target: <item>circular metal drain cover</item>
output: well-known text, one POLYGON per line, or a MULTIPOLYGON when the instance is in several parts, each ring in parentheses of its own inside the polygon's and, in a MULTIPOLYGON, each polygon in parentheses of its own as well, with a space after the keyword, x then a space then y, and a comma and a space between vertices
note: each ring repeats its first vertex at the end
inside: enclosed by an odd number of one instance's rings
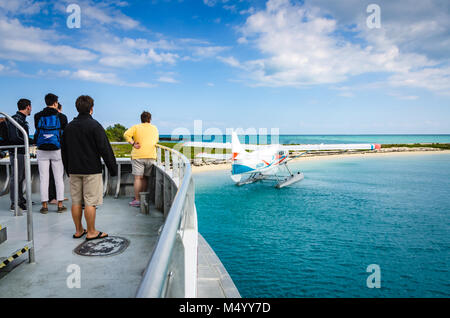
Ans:
POLYGON ((74 249, 74 252, 79 255, 86 256, 109 256, 116 255, 121 253, 128 247, 130 242, 126 239, 121 237, 114 236, 110 236, 105 238, 90 241, 86 241, 81 244, 74 249))

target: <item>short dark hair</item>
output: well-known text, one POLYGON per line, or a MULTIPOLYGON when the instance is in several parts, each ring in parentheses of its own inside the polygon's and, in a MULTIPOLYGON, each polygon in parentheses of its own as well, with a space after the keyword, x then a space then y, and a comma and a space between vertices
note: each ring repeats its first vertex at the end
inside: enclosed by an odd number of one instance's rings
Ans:
POLYGON ((145 111, 141 114, 141 122, 144 123, 149 123, 151 120, 151 114, 149 112, 145 111))
POLYGON ((90 96, 86 95, 81 95, 83 96, 79 96, 76 101, 76 107, 79 113, 89 113, 91 109, 92 109, 94 105, 94 101, 90 96))
POLYGON ((19 110, 24 110, 29 106, 31 105, 31 101, 27 99, 23 99, 25 98, 21 99, 17 102, 18 111, 19 110))
POLYGON ((50 93, 45 96, 45 102, 47 106, 51 106, 56 102, 58 102, 58 96, 55 95, 51 93, 50 93))
POLYGON ((58 102, 58 106, 57 109, 60 110, 62 109, 62 105, 58 102))

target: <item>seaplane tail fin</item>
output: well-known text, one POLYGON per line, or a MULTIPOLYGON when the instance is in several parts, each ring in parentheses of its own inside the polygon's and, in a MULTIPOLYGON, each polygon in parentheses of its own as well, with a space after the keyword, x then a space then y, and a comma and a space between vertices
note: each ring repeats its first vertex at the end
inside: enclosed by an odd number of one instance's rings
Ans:
POLYGON ((232 158, 235 159, 238 155, 246 152, 244 148, 240 142, 236 133, 233 130, 232 135, 232 158))

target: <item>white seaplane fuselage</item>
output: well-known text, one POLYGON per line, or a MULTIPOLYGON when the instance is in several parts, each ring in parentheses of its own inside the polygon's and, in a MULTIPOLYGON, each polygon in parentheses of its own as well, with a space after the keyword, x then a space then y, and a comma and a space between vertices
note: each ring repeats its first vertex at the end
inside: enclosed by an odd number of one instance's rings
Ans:
POLYGON ((234 182, 240 182, 244 174, 245 175, 249 175, 257 172, 263 175, 272 175, 279 169, 279 165, 283 163, 288 159, 289 155, 288 151, 280 149, 279 145, 271 145, 267 146, 261 146, 261 148, 250 153, 245 151, 238 153, 233 153, 231 177, 234 182))

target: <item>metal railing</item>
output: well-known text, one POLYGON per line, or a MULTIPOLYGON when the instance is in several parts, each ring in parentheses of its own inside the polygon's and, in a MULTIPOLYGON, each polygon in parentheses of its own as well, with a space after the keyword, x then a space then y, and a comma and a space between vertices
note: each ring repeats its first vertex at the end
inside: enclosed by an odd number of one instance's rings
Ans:
MULTIPOLYGON (((190 162, 186 157, 176 150, 161 145, 157 145, 156 173, 163 175, 164 189, 171 182, 177 185, 177 191, 175 197, 167 196, 164 190, 164 201, 172 201, 162 229, 135 297, 142 298, 172 297, 193 298, 197 296, 197 257, 198 235, 197 214, 195 206, 195 191, 190 162), (161 159, 164 152, 164 160, 161 159)), ((128 144, 120 142, 114 142, 110 144, 128 144)))
POLYGON ((29 139, 28 135, 25 129, 19 124, 10 116, 4 112, 0 112, 0 114, 5 116, 5 118, 19 130, 22 134, 24 141, 24 145, 13 145, 1 146, 0 149, 10 149, 14 148, 13 168, 14 170, 14 201, 15 215, 18 216, 22 214, 19 214, 18 197, 18 157, 17 148, 25 148, 24 160, 25 178, 26 189, 27 219, 27 240, 32 243, 30 249, 28 250, 29 254, 29 262, 34 264, 35 260, 34 239, 33 228, 32 205, 32 200, 31 175, 30 152, 29 139))
MULTIPOLYGON (((197 214, 195 206, 195 191, 190 162, 186 157, 176 150, 160 145, 156 145, 157 149, 156 172, 159 176, 164 191, 161 195, 163 196, 162 210, 165 210, 166 204, 170 207, 165 215, 165 221, 154 249, 135 297, 146 298, 173 297, 194 298, 197 294, 197 257, 198 235, 197 214), (175 188, 176 192, 175 196, 169 194, 175 188), (167 187, 169 195, 165 194, 167 187)), ((24 137, 26 145, 10 145, 0 147, 0 149, 14 149, 17 154, 17 148, 25 147, 25 169, 27 208, 27 218, 28 240, 33 242, 32 246, 29 250, 29 257, 30 263, 35 263, 32 214, 31 185, 31 171, 28 139, 24 137)), ((17 209, 18 192, 17 155, 14 159, 15 171, 15 206, 17 209)), ((12 123, 26 136, 26 131, 12 118, 8 115, 0 112, 12 123)), ((120 187, 120 169, 119 172, 114 196, 118 198, 120 187)), ((108 185, 108 172, 105 165, 105 185, 108 185)), ((113 142, 110 144, 128 144, 120 142, 113 142)), ((118 162, 119 168, 125 162, 118 162)))

